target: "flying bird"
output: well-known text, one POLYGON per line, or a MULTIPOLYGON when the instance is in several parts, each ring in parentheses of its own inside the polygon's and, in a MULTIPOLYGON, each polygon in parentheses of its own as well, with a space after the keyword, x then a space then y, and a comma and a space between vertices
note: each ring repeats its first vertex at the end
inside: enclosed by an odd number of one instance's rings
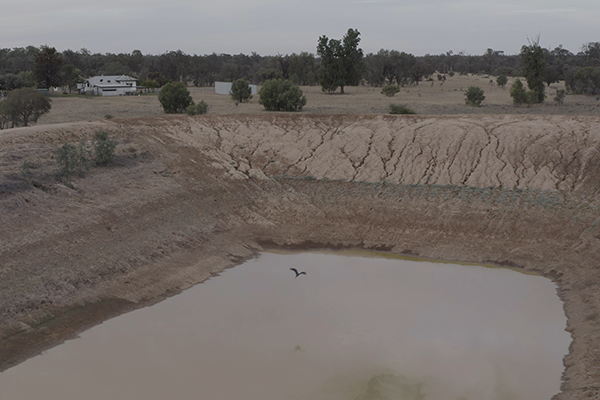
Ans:
POLYGON ((298 270, 294 268, 290 268, 290 270, 294 271, 296 275, 295 277, 299 277, 298 276, 303 274, 306 275, 306 272, 302 271, 303 272, 298 272, 298 270))

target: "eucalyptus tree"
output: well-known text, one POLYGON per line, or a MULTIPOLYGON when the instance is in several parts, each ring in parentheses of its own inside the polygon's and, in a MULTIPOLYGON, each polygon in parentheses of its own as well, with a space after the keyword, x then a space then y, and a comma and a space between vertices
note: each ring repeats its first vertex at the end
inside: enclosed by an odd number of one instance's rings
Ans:
POLYGON ((363 56, 363 50, 358 47, 360 40, 360 31, 350 28, 341 40, 334 39, 330 39, 325 36, 319 37, 317 48, 317 53, 321 60, 321 67, 319 75, 319 80, 323 91, 334 92, 339 86, 343 95, 345 86, 355 86, 359 84, 363 76, 364 71, 363 56))

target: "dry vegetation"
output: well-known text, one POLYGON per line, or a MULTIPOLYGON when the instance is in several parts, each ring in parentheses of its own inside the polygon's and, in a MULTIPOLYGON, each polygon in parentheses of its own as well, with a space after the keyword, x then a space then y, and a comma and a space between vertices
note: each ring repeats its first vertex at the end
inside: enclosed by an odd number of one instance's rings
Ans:
MULTIPOLYGON (((319 86, 301 87, 308 100, 302 114, 386 114, 391 103, 408 105, 419 114, 443 115, 448 114, 534 114, 585 115, 600 116, 600 101, 595 97, 576 95, 567 96, 563 105, 558 106, 552 101, 557 89, 564 88, 564 83, 554 84, 547 90, 547 99, 545 103, 529 107, 525 106, 514 107, 508 90, 514 79, 509 79, 508 85, 503 89, 495 85, 496 78, 492 76, 462 76, 447 77, 446 83, 436 80, 432 82, 423 82, 417 86, 405 86, 393 97, 387 97, 381 93, 381 88, 368 86, 348 87, 345 95, 324 93, 319 86), (486 97, 482 107, 470 107, 464 103, 464 92, 472 85, 481 87, 485 92, 486 97)), ((64 97, 54 97, 50 113, 40 118, 39 124, 49 124, 106 119, 107 115, 117 118, 150 117, 165 115, 155 95, 112 97, 73 96, 64 97)), ((242 103, 236 106, 229 96, 215 94, 213 88, 201 88, 189 87, 195 102, 203 100, 209 104, 209 114, 241 114, 268 113, 258 103, 257 94, 247 103, 242 103)))

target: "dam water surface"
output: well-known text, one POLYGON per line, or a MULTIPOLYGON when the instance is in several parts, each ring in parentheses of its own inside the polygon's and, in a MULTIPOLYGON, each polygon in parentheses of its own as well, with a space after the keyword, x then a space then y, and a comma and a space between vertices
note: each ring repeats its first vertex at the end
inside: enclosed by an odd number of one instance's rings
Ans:
POLYGON ((563 357, 568 351, 571 336, 564 330, 567 322, 554 284, 546 278, 506 269, 412 261, 325 253, 281 254, 267 253, 204 283, 153 306, 114 318, 63 344, 0 374, 0 399, 92 400, 118 399, 295 400, 498 399, 548 399, 560 390, 563 357), (297 278, 290 268, 307 272, 297 278))

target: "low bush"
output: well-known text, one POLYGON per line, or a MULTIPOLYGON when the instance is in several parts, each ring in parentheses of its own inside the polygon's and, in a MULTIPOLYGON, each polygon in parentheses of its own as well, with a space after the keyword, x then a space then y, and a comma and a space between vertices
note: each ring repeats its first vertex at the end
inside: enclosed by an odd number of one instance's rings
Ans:
POLYGON ((390 110, 390 114, 409 114, 413 115, 417 113, 412 109, 405 105, 390 104, 389 108, 390 110))
POLYGON ((384 87, 383 87, 381 91, 381 93, 389 97, 393 97, 396 93, 400 92, 400 87, 397 85, 388 85, 384 87))
POLYGON ((508 79, 506 74, 502 73, 502 74, 498 76, 496 80, 496 84, 503 89, 504 89, 506 84, 508 83, 508 79))
POLYGON ((195 115, 199 115, 206 114, 208 110, 208 104, 203 100, 196 104, 192 104, 186 108, 186 114, 191 116, 195 115))
POLYGON ((536 94, 532 91, 526 91, 524 85, 520 79, 516 79, 512 85, 511 84, 510 95, 513 99, 513 105, 529 104, 528 105, 535 103, 536 98, 536 94))
POLYGON ((465 93, 465 102, 467 105, 480 107, 485 98, 484 91, 480 87, 474 86, 470 86, 465 93))
POLYGON ((109 139, 109 134, 104 131, 96 131, 90 147, 90 143, 83 139, 80 141, 78 146, 68 143, 66 143, 57 150, 56 155, 56 161, 59 166, 59 174, 64 182, 69 182, 71 177, 76 174, 82 176, 86 170, 89 170, 92 163, 98 166, 103 166, 113 164, 114 160, 117 143, 109 139))
POLYGON ((562 105, 564 102, 564 101, 566 94, 566 90, 564 89, 558 89, 554 98, 554 102, 558 105, 562 105))
POLYGON ((105 166, 113 163, 116 149, 117 143, 109 139, 109 134, 104 131, 96 131, 92 145, 94 153, 94 160, 96 165, 105 166))
POLYGON ((301 111, 307 100, 300 88, 296 85, 292 84, 289 80, 274 79, 265 81, 259 93, 260 98, 259 103, 268 111, 301 111))

